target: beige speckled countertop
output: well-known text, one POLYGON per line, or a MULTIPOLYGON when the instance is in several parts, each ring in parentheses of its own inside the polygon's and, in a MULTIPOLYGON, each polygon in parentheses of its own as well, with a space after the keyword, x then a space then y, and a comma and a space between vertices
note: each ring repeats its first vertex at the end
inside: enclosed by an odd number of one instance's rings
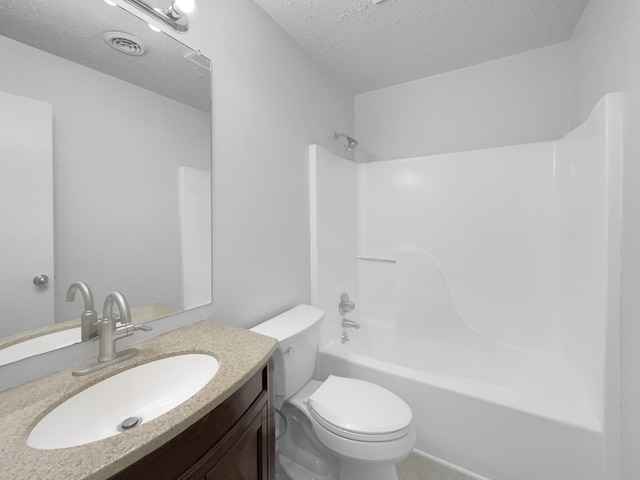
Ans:
POLYGON ((239 328, 210 321, 205 321, 165 334, 136 345, 140 352, 136 357, 85 376, 73 377, 71 367, 0 393, 0 479, 46 479, 51 480, 92 479, 105 479, 141 458, 183 431, 225 400, 258 371, 270 357, 277 340, 239 328), (150 361, 183 353, 205 353, 214 356, 220 363, 219 372, 202 390, 169 412, 132 430, 86 445, 56 450, 39 450, 29 447, 26 442, 29 432, 38 421, 59 404, 85 388, 119 372, 150 361))

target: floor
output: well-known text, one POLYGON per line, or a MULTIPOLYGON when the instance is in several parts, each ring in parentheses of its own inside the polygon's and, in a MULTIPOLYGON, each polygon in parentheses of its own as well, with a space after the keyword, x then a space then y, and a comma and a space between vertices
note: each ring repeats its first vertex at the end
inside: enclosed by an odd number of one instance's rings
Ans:
MULTIPOLYGON (((399 480, 477 480, 476 478, 466 475, 451 469, 443 465, 428 459, 412 453, 409 457, 402 462, 396 465, 397 468, 399 480)), ((279 471, 275 480, 290 480, 283 472, 279 471)))
POLYGON ((407 459, 396 465, 398 473, 399 480, 477 480, 476 478, 466 475, 424 457, 412 453, 407 459))

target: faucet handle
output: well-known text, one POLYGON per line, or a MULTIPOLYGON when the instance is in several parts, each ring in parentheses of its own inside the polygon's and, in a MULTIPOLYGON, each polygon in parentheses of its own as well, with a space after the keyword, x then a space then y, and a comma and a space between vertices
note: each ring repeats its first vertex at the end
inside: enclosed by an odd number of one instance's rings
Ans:
POLYGON ((154 329, 150 326, 145 324, 135 324, 128 323, 130 324, 123 324, 117 327, 116 331, 117 333, 117 338, 123 338, 132 335, 137 331, 150 331, 154 329))
POLYGON ((347 293, 343 293, 340 297, 340 301, 338 305, 338 307, 340 315, 344 315, 349 312, 350 312, 355 309, 355 303, 351 301, 350 301, 349 297, 347 293))

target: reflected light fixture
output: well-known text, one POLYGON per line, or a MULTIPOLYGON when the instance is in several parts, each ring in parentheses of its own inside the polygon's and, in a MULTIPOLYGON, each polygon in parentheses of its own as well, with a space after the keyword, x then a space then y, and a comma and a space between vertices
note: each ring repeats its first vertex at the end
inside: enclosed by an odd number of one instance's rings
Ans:
POLYGON ((195 6, 195 0, 172 0, 170 5, 165 9, 159 8, 151 5, 143 0, 126 0, 127 3, 134 6, 162 24, 180 33, 185 33, 189 30, 188 13, 194 12, 195 6))

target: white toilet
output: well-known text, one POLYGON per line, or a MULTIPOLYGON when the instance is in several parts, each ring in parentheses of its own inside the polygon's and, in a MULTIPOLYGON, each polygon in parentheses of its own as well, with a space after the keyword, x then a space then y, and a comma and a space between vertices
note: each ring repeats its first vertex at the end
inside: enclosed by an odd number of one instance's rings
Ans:
POLYGON ((278 345, 274 355, 275 373, 274 377, 275 405, 286 418, 288 432, 278 443, 279 463, 291 480, 398 480, 394 464, 407 457, 414 445, 416 437, 410 407, 395 394, 373 383, 355 379, 330 376, 323 382, 311 379, 315 369, 320 323, 325 313, 316 307, 300 305, 250 330, 278 339, 278 345))

